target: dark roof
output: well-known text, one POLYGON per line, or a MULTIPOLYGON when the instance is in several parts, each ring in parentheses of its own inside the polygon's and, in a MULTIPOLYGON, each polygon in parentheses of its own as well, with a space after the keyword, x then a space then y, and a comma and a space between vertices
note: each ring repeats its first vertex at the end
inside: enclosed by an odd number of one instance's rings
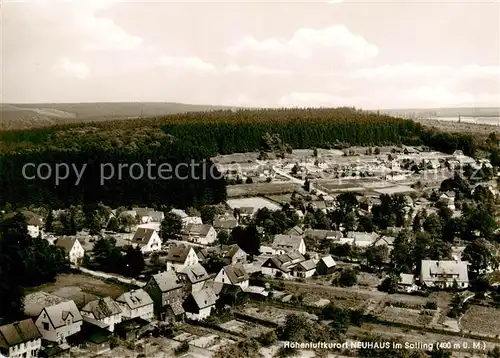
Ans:
POLYGON ((147 244, 155 232, 155 230, 150 228, 138 228, 134 236, 132 241, 135 243, 140 244, 147 244))
POLYGON ((178 245, 173 247, 169 249, 166 260, 172 262, 184 263, 189 253, 192 248, 191 246, 182 245, 178 245))
POLYGON ((239 246, 236 244, 234 244, 230 246, 229 247, 226 251, 224 255, 225 258, 231 258, 240 250, 241 250, 239 246))
POLYGON ((99 299, 90 302, 82 308, 81 312, 89 312, 93 314, 96 320, 101 320, 121 313, 122 311, 117 303, 109 297, 99 299))
POLYGON ((0 327, 0 348, 5 348, 7 349, 16 345, 41 338, 41 334, 32 319, 28 319, 1 326, 0 327))
POLYGON ((55 241, 55 245, 64 249, 65 252, 69 253, 77 240, 77 238, 73 237, 60 237, 55 241))
POLYGON ((209 232, 212 227, 211 225, 201 224, 188 224, 183 232, 188 235, 195 235, 204 236, 208 235, 209 232))
POLYGON ((223 269, 228 277, 232 284, 235 284, 243 282, 249 280, 249 276, 245 269, 243 265, 239 264, 235 264, 233 265, 229 265, 224 267, 223 269))
POLYGON ((174 315, 177 316, 182 314, 185 313, 182 303, 180 300, 176 300, 174 301, 167 306, 170 307, 174 315))

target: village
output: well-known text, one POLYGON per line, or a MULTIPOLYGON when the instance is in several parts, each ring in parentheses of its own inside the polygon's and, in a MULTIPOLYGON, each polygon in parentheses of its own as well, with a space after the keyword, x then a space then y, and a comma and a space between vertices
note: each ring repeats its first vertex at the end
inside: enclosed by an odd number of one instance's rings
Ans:
MULTIPOLYGON (((29 289, 24 298, 24 321, 4 322, 0 327, 0 353, 7 357, 69 356, 74 357, 172 357, 223 357, 222 352, 243 357, 242 350, 255 349, 265 356, 284 355, 285 328, 294 315, 303 316, 314 325, 331 327, 341 312, 349 312, 351 319, 336 342, 363 341, 367 333, 395 341, 403 337, 406 342, 451 342, 448 348, 455 357, 483 357, 500 344, 500 250, 494 239, 498 233, 496 207, 500 199, 496 171, 487 159, 474 159, 457 150, 452 154, 436 152, 424 147, 395 146, 294 150, 289 153, 239 153, 211 158, 227 182, 227 202, 196 209, 148 207, 110 208, 96 227, 84 227, 75 234, 61 234, 57 227, 74 208, 60 208, 43 215, 32 208, 20 212, 26 219, 28 234, 63 249, 71 264, 71 272, 58 275, 55 282, 29 289), (113 269, 104 267, 114 248, 132 258, 134 249, 143 256, 113 269), (492 222, 478 219, 484 217, 477 203, 487 205, 492 222), (363 318, 354 323, 355 311, 363 318)), ((353 349, 327 351, 332 357, 355 356, 353 349)), ((302 356, 315 357, 318 352, 301 350, 302 356)))

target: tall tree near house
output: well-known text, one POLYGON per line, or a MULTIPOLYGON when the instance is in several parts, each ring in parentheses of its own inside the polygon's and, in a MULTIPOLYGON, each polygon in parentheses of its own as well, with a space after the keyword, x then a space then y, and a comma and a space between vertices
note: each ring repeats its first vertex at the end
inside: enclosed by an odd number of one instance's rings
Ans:
POLYGON ((487 270, 489 268, 493 268, 499 265, 498 259, 495 255, 494 246, 485 239, 483 238, 479 238, 467 245, 462 255, 462 260, 470 262, 471 271, 478 273, 483 270, 487 270))
POLYGON ((120 231, 129 232, 132 228, 133 226, 137 224, 138 220, 133 216, 129 214, 121 214, 118 219, 120 231))
POLYGON ((145 268, 145 263, 143 255, 139 247, 134 248, 130 246, 126 248, 122 270, 124 274, 130 277, 138 277, 145 268))
POLYGON ((217 234, 217 239, 220 245, 226 245, 230 243, 230 237, 227 231, 223 230, 217 234))
POLYGON ((161 223, 160 228, 160 236, 164 242, 171 240, 175 240, 179 239, 181 235, 182 225, 182 221, 181 217, 174 213, 169 212, 165 216, 161 223))
POLYGON ((244 228, 239 226, 234 228, 231 234, 232 239, 231 241, 236 243, 240 248, 248 254, 259 254, 260 244, 261 238, 259 233, 254 223, 244 228))
POLYGON ((415 241, 413 237, 408 231, 403 231, 398 234, 393 244, 393 248, 390 254, 391 260, 393 267, 395 273, 412 273, 414 268, 414 257, 413 255, 414 251, 415 241))
POLYGON ((49 209, 49 211, 45 221, 45 232, 52 232, 53 228, 52 227, 54 220, 53 210, 51 209, 49 209))
POLYGON ((97 214, 93 214, 91 217, 89 225, 89 234, 92 235, 96 235, 100 233, 101 231, 102 226, 98 216, 97 214))
POLYGON ((365 256, 367 263, 370 267, 375 267, 379 271, 383 266, 389 259, 389 250, 387 245, 379 245, 377 246, 372 246, 368 247, 365 251, 365 256))
POLYGON ((212 224, 214 220, 216 215, 219 215, 224 213, 223 209, 218 206, 214 205, 205 205, 200 208, 200 216, 204 224, 212 224))
POLYGON ((117 218, 113 216, 114 217, 111 217, 108 223, 107 229, 113 232, 118 232, 120 227, 119 228, 119 223, 117 218))

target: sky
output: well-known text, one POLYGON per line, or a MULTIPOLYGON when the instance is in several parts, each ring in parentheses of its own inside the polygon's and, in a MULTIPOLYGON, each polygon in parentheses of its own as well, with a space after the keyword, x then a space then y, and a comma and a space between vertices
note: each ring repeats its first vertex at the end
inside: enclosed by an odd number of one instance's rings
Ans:
POLYGON ((320 1, 184 1, 42 0, 12 1, 4 0, 1 5, 1 101, 7 103, 104 102, 180 102, 184 103, 258 107, 323 107, 354 106, 360 108, 427 108, 461 106, 500 106, 500 1, 370 1, 340 0, 320 1))

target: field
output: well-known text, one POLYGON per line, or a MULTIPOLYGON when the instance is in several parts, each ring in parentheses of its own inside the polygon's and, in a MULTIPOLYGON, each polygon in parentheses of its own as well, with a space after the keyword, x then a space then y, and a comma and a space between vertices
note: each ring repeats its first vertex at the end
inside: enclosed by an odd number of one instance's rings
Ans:
POLYGON ((268 332, 270 329, 263 326, 244 321, 240 320, 232 320, 219 325, 219 327, 237 334, 243 334, 247 337, 257 337, 264 333, 268 332))
POLYGON ((249 316, 262 320, 278 324, 278 325, 282 325, 286 322, 286 317, 290 314, 302 314, 308 317, 313 320, 317 320, 319 318, 313 314, 309 314, 305 312, 295 311, 277 308, 270 306, 262 306, 256 307, 246 307, 242 313, 249 316))
POLYGON ((381 313, 377 314, 377 317, 385 321, 405 324, 425 327, 430 325, 433 316, 421 314, 420 310, 409 309, 405 308, 395 307, 386 306, 381 313))
POLYGON ((500 310, 491 307, 487 307, 472 305, 467 311, 460 321, 462 329, 467 332, 470 331, 473 333, 477 332, 478 333, 492 336, 496 336, 500 335, 500 310))
POLYGON ((455 133, 471 133, 482 136, 486 136, 493 132, 500 133, 500 128, 497 124, 497 126, 489 124, 463 123, 465 122, 460 123, 451 121, 439 120, 428 120, 420 119, 422 120, 415 120, 427 127, 431 127, 436 128, 441 131, 455 133))
POLYGON ((27 293, 39 291, 43 291, 61 297, 74 300, 78 307, 82 307, 85 303, 97 298, 109 296, 114 299, 129 290, 123 285, 106 282, 93 277, 81 274, 62 274, 57 276, 56 282, 42 285, 35 288, 28 288, 27 293))
POLYGON ((233 199, 227 200, 227 204, 232 208, 253 207, 255 211, 260 209, 266 207, 271 210, 278 210, 280 209, 279 205, 268 200, 260 197, 251 197, 249 198, 233 199))
POLYGON ((298 184, 294 183, 281 182, 279 183, 258 183, 250 184, 228 185, 227 188, 227 196, 231 198, 232 197, 241 197, 250 196, 265 195, 282 194, 291 193, 295 191, 302 191, 302 187, 298 184))

